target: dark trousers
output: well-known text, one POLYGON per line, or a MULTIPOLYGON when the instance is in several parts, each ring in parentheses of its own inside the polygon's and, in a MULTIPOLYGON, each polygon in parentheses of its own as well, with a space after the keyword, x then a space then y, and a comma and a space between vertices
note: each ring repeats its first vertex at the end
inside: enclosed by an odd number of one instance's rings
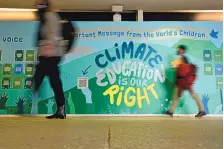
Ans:
POLYGON ((34 89, 36 92, 38 91, 41 84, 45 76, 48 76, 50 81, 51 86, 54 92, 57 106, 58 109, 61 106, 65 105, 65 99, 62 86, 62 82, 60 78, 60 74, 58 66, 59 62, 60 64, 61 57, 40 57, 39 60, 40 60, 39 64, 36 65, 36 70, 34 76, 34 89))

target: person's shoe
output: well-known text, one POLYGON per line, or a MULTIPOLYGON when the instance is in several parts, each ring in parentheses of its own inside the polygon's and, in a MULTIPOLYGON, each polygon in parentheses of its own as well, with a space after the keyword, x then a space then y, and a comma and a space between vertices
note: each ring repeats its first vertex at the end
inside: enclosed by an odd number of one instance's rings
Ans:
POLYGON ((59 115, 63 115, 65 120, 66 118, 65 105, 64 105, 60 107, 59 108, 59 112, 58 110, 59 115))
POLYGON ((171 116, 172 117, 173 117, 173 113, 172 113, 168 111, 164 114, 171 116))
POLYGON ((59 107, 58 111, 54 114, 46 117, 48 119, 66 119, 65 108, 65 106, 60 106, 62 107, 59 107))
POLYGON ((46 119, 65 119, 65 116, 63 115, 61 115, 57 113, 54 114, 46 117, 46 119))
POLYGON ((196 115, 194 116, 197 117, 202 117, 206 115, 207 114, 203 111, 198 111, 200 112, 196 115))

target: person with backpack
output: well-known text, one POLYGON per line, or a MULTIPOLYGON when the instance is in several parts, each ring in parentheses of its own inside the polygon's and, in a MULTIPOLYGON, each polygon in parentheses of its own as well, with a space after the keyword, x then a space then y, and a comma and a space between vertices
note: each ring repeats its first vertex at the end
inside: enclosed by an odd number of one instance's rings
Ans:
POLYGON ((34 76, 34 96, 37 96, 37 92, 39 89, 45 76, 49 76, 50 84, 54 92, 56 101, 57 109, 56 113, 45 118, 50 119, 56 118, 63 119, 67 118, 66 117, 65 108, 65 99, 62 84, 62 82, 60 78, 60 74, 58 66, 61 60, 61 57, 65 54, 71 49, 73 39, 72 33, 68 36, 68 29, 64 31, 64 24, 60 22, 61 19, 58 13, 52 12, 50 8, 50 4, 48 0, 36 0, 36 6, 38 10, 37 12, 38 16, 40 22, 37 35, 37 41, 36 46, 39 47, 39 62, 36 66, 36 70, 34 76))
POLYGON ((178 103, 179 99, 184 91, 187 90, 189 91, 193 99, 195 99, 196 102, 199 109, 199 113, 194 117, 201 117, 206 115, 203 104, 199 97, 195 92, 193 88, 193 85, 196 79, 197 66, 193 64, 189 63, 189 61, 185 54, 186 50, 186 46, 182 45, 181 44, 178 48, 178 55, 180 55, 181 59, 181 64, 178 65, 176 69, 176 77, 177 75, 176 83, 176 87, 177 87, 173 97, 172 104, 170 108, 165 114, 170 115, 168 116, 173 116, 173 113, 178 103))

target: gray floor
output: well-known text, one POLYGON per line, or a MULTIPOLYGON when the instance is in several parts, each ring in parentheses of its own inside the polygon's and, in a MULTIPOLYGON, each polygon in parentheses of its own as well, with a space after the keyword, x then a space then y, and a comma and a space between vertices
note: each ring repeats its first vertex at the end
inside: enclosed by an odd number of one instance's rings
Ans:
POLYGON ((204 118, 200 119, 190 118, 176 118, 162 117, 158 118, 154 117, 101 117, 69 118, 65 120, 46 120, 43 118, 0 118, 0 149, 222 149, 223 143, 223 139, 222 135, 223 129, 223 125, 222 118, 204 118))

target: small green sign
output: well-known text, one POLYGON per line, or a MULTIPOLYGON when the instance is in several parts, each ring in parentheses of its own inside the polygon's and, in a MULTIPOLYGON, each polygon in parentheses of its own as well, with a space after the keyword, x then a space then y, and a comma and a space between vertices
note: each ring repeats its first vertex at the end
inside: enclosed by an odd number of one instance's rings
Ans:
POLYGON ((207 75, 212 75, 213 73, 213 71, 212 64, 208 63, 206 64, 204 64, 204 74, 207 75))

